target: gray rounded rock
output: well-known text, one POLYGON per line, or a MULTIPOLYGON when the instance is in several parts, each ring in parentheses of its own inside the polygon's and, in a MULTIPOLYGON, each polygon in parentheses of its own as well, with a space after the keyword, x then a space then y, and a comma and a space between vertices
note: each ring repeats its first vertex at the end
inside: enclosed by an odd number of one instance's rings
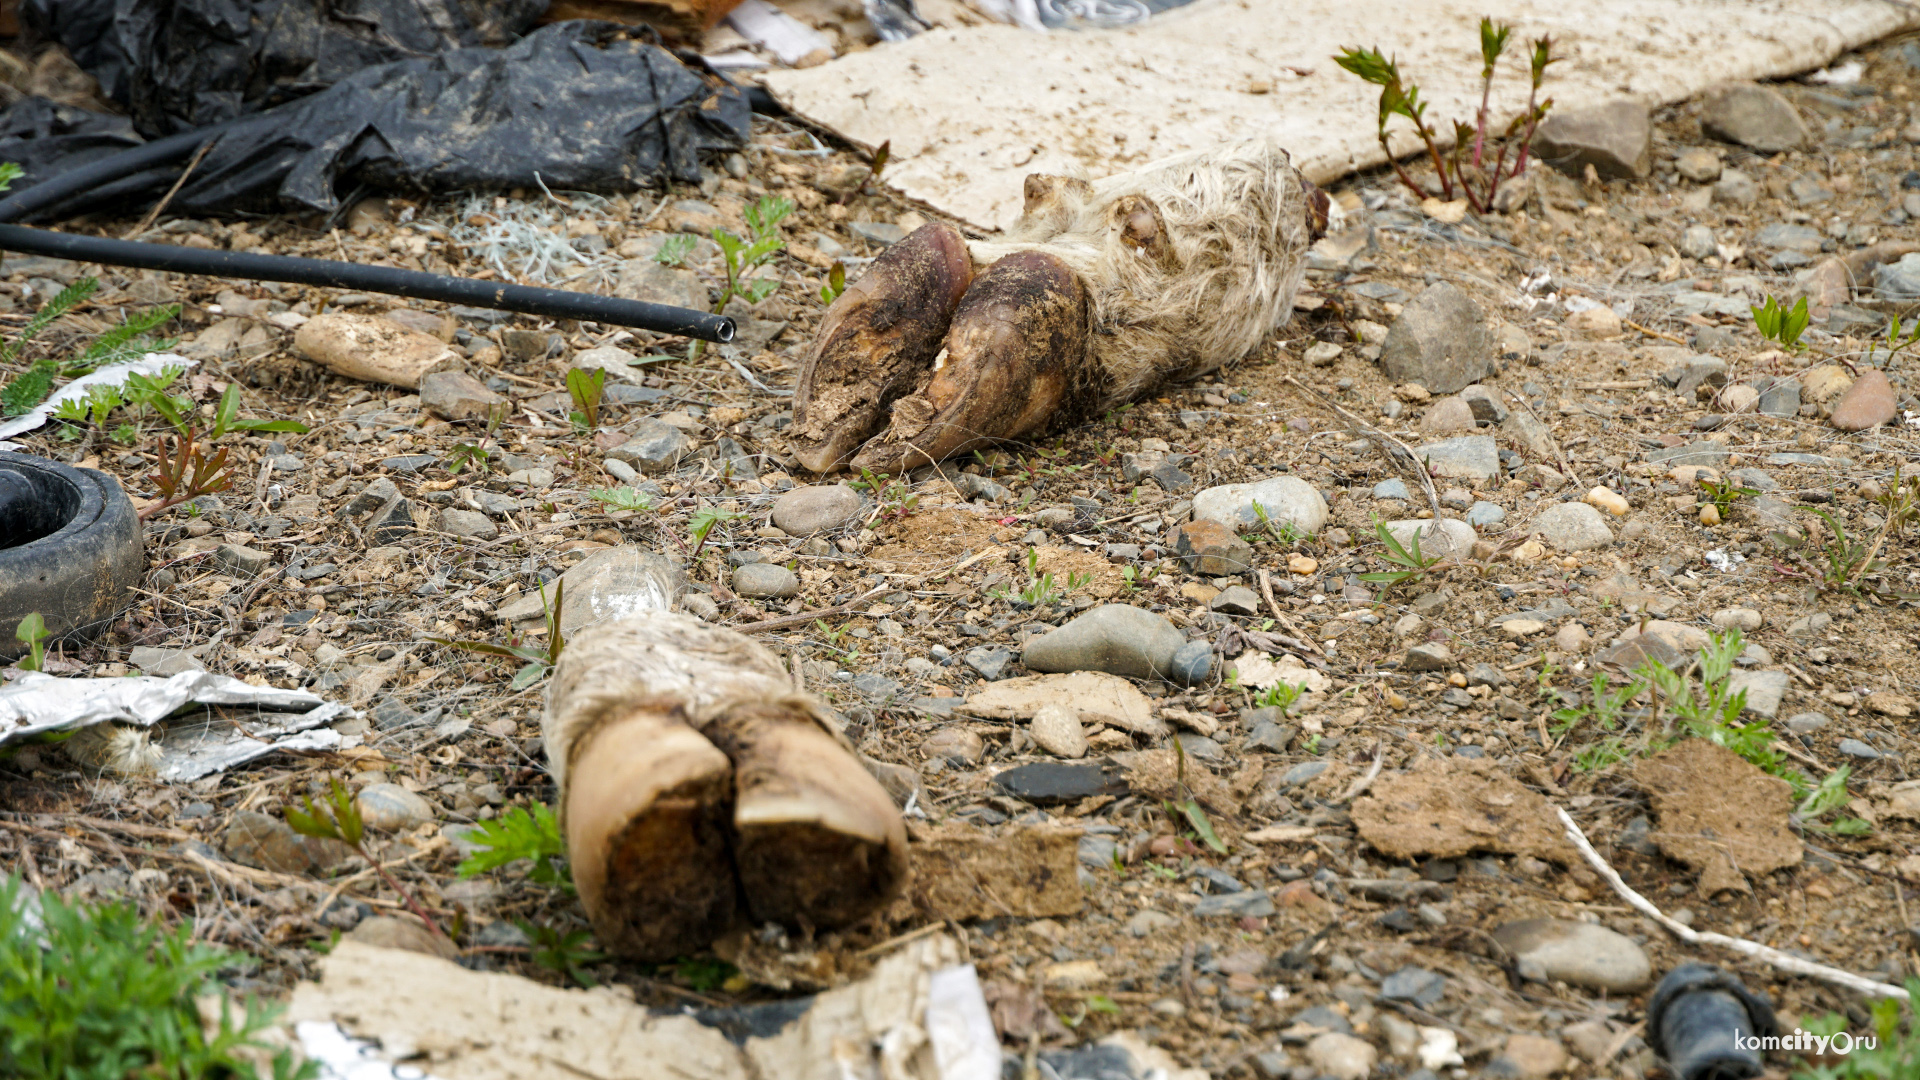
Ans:
POLYGON ((1169 681, 1190 686, 1199 684, 1205 681, 1211 669, 1212 646, 1203 640, 1185 642, 1172 656, 1169 671, 1169 681))
POLYGON ((1262 512, 1271 523, 1290 525, 1303 534, 1317 535, 1326 524, 1329 512, 1325 499, 1310 483, 1298 477, 1282 475, 1252 483, 1223 485, 1204 490, 1194 497, 1192 512, 1195 520, 1210 520, 1237 531, 1259 526, 1262 512))
POLYGON ((842 528, 859 517, 866 505, 860 494, 844 484, 799 486, 781 495, 773 504, 771 518, 774 525, 790 535, 809 536, 842 528))
POLYGON ((1089 670, 1135 678, 1170 677, 1174 656, 1186 642, 1182 634, 1160 615, 1125 604, 1107 604, 1093 609, 1057 629, 1030 640, 1023 651, 1022 662, 1028 669, 1045 674, 1089 670))
POLYGON ((1493 938, 1515 958, 1523 975, 1540 981, 1559 980, 1580 988, 1630 993, 1645 987, 1651 980, 1651 964, 1645 952, 1632 939, 1597 924, 1540 917, 1506 924, 1493 931, 1493 938))
POLYGON ((761 599, 786 599, 797 595, 801 585, 793 572, 780 565, 771 563, 749 563, 735 569, 732 576, 732 586, 734 591, 743 597, 761 599))
POLYGON ((1437 394, 1451 394, 1481 380, 1491 369, 1494 341, 1484 314, 1468 295, 1450 282, 1432 284, 1406 304, 1387 332, 1379 362, 1394 383, 1416 383, 1437 394))
POLYGON ((1552 547, 1565 552, 1574 552, 1610 546, 1615 538, 1598 509, 1585 503, 1567 502, 1550 507, 1535 518, 1532 526, 1552 547))
POLYGON ((404 831, 432 821, 434 816, 432 806, 421 796, 399 785, 390 783, 376 783, 363 788, 355 798, 355 804, 367 826, 389 832, 404 831))

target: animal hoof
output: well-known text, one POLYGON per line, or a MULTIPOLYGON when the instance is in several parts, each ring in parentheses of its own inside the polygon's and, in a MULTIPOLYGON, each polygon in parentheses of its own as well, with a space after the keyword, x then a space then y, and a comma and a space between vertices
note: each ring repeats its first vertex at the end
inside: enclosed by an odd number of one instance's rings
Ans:
POLYGON ((1077 399, 1087 395, 1084 379, 1089 321, 1088 296, 1077 274, 1060 258, 1040 251, 1022 251, 1002 257, 976 279, 954 314, 943 353, 913 392, 893 403, 890 427, 865 445, 853 459, 854 467, 895 474, 979 447, 1036 433, 1074 410, 1077 399))
POLYGON ((842 468, 854 451, 886 422, 888 405, 912 388, 930 366, 973 274, 965 240, 957 229, 938 223, 924 226, 884 251, 860 280, 848 287, 826 312, 816 338, 814 350, 802 368, 795 393, 792 438, 794 457, 808 470, 825 473, 842 468))
POLYGON ((700 950, 735 919, 738 891, 728 846, 733 807, 733 776, 729 758, 702 735, 676 718, 642 705, 602 724, 574 746, 562 812, 570 863, 578 893, 603 947, 634 959, 657 962, 700 950))
POLYGON ((907 861, 904 825, 888 794, 863 766, 801 707, 790 701, 739 706, 706 726, 705 732, 733 761, 735 783, 734 858, 747 908, 754 922, 833 928, 859 921, 892 901, 905 879, 907 861))

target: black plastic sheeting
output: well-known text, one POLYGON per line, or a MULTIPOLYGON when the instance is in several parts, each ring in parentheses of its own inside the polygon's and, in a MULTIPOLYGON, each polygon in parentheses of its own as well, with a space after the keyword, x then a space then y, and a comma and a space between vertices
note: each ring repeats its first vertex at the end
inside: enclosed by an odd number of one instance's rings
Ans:
POLYGON ((19 191, 62 171, 102 159, 143 144, 126 117, 94 112, 36 97, 26 97, 0 114, 0 160, 20 165, 24 174, 12 187, 19 191))
POLYGON ((149 138, 201 128, 316 92, 369 67, 393 61, 431 57, 456 48, 506 45, 526 31, 545 10, 547 0, 25 0, 19 12, 23 28, 36 38, 63 45, 78 64, 98 81, 105 96, 128 111, 139 131, 149 138))
MULTIPOLYGON (((658 46, 635 39, 633 29, 609 23, 574 21, 546 26, 503 49, 467 48, 363 68, 325 89, 227 125, 170 203, 172 212, 198 216, 245 210, 336 210, 340 193, 362 186, 381 190, 424 193, 528 187, 624 192, 653 181, 699 182, 701 153, 744 148, 751 135, 747 95, 717 75, 693 71, 658 46)), ((153 176, 150 188, 136 193, 119 184, 114 196, 159 195, 171 177, 153 176)), ((18 189, 62 169, 39 158, 18 189)), ((46 108, 27 100, 0 116, 0 133, 24 107, 46 108)), ((22 160, 6 156, 9 146, 0 140, 0 160, 22 160)), ((64 215, 82 208, 70 202, 59 209, 64 215)))

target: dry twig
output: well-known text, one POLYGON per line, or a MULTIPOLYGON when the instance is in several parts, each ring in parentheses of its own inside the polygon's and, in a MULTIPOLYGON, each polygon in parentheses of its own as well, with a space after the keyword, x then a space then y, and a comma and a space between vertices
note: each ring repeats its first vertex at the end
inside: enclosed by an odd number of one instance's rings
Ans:
MULTIPOLYGON (((1419 458, 1405 442, 1369 424, 1355 414, 1341 406, 1289 375, 1285 381, 1314 398, 1323 405, 1345 418, 1365 434, 1391 443, 1405 454, 1427 497, 1436 519, 1443 517, 1444 513, 1435 488, 1419 458)), ((1398 459, 1383 449, 1383 454, 1393 463, 1398 464, 1398 459)))

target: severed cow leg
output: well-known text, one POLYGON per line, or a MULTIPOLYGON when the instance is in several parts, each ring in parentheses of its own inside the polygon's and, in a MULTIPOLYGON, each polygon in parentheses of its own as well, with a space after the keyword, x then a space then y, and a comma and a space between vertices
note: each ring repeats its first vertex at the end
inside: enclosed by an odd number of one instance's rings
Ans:
POLYGON ((769 651, 743 635, 677 612, 654 613, 590 625, 570 638, 549 688, 543 731, 559 797, 561 824, 578 892, 602 945, 632 959, 655 961, 698 951, 749 917, 826 929, 856 921, 890 903, 904 881, 908 861, 904 825, 892 801, 833 727, 826 707, 793 689, 788 675, 769 651))
POLYGON ((859 281, 847 288, 828 310, 817 333, 814 349, 802 369, 795 392, 792 435, 793 453, 803 467, 819 473, 841 469, 856 448, 884 424, 888 405, 912 388, 932 363, 972 274, 965 239, 952 227, 937 223, 924 226, 886 250, 859 281))
POLYGON ((911 394, 893 401, 889 427, 862 447, 853 459, 854 467, 895 474, 999 441, 1034 435, 1073 409, 1086 392, 1089 320, 1088 297, 1077 275, 1059 258, 1040 251, 1022 251, 1001 258, 976 278, 954 314, 942 353, 911 394))

